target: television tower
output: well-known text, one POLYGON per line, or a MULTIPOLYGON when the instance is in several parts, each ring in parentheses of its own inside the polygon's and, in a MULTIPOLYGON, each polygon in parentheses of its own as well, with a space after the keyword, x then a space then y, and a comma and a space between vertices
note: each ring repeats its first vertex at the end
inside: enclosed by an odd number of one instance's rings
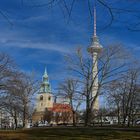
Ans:
MULTIPOLYGON (((89 51, 92 57, 93 64, 92 73, 93 82, 92 89, 92 96, 94 99, 97 94, 99 85, 98 80, 98 58, 99 54, 102 50, 103 47, 102 46, 99 42, 99 40, 96 34, 96 8, 94 5, 94 33, 93 35, 91 44, 89 48, 88 49, 88 53, 89 51)), ((96 110, 100 109, 99 108, 99 98, 97 97, 93 105, 93 109, 96 110)))

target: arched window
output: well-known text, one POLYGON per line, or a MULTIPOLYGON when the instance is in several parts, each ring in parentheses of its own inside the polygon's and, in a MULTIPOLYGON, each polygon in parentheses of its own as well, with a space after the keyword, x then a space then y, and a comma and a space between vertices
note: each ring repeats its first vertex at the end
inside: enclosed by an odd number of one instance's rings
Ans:
POLYGON ((43 100, 43 95, 41 95, 40 98, 40 100, 43 100))
POLYGON ((51 96, 50 97, 49 95, 48 100, 51 100, 51 96))

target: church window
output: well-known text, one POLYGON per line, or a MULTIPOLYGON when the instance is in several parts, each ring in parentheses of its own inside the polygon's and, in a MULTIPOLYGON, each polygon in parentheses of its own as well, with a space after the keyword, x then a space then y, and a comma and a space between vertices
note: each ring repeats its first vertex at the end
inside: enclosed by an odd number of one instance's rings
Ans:
POLYGON ((51 100, 51 97, 49 95, 48 100, 51 100))
POLYGON ((40 98, 40 100, 43 100, 43 95, 41 95, 40 98))

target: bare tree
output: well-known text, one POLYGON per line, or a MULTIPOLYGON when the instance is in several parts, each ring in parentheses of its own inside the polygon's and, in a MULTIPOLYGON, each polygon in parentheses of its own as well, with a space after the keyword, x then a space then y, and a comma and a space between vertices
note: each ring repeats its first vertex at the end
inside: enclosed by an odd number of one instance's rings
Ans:
POLYGON ((71 117, 70 119, 71 115, 71 112, 64 111, 66 112, 61 112, 61 117, 60 115, 61 119, 61 122, 62 120, 63 124, 66 124, 70 121, 71 117))
POLYGON ((128 118, 127 123, 129 127, 132 118, 131 118, 134 113, 136 110, 135 110, 137 106, 136 105, 136 101, 135 103, 137 96, 138 98, 139 92, 139 84, 137 83, 139 76, 139 70, 133 69, 131 70, 127 73, 124 83, 124 86, 122 87, 124 91, 123 94, 122 103, 123 111, 122 109, 123 119, 123 123, 125 126, 126 120, 126 118, 127 120, 128 118))
MULTIPOLYGON (((120 83, 119 83, 116 81, 112 81, 110 84, 108 92, 107 99, 109 107, 110 112, 118 112, 114 115, 116 115, 118 119, 118 126, 120 124, 121 114, 121 97, 122 99, 121 94, 120 87, 120 83)), ((121 81, 121 79, 120 79, 117 81, 121 81)))
POLYGON ((6 97, 5 100, 4 102, 3 100, 3 108, 7 114, 7 116, 9 116, 13 118, 14 120, 13 126, 12 126, 15 130, 18 126, 19 122, 18 122, 21 118, 21 110, 20 106, 17 105, 17 101, 16 103, 14 98, 13 97, 13 96, 8 96, 10 97, 6 97))
POLYGON ((96 115, 95 118, 97 118, 101 126, 103 126, 103 125, 105 122, 106 116, 108 112, 109 111, 105 108, 100 108, 98 111, 97 117, 96 115))
POLYGON ((79 95, 78 89, 79 91, 78 87, 79 89, 79 85, 78 81, 71 78, 72 79, 68 79, 64 80, 64 82, 59 85, 59 95, 69 100, 69 103, 71 107, 72 111, 73 122, 73 126, 77 125, 76 124, 76 118, 77 118, 76 116, 78 109, 82 102, 82 97, 80 93, 79 95))
POLYGON ((43 117, 44 122, 47 121, 50 125, 51 120, 52 122, 53 116, 53 112, 48 110, 49 109, 46 109, 44 114, 43 117))
MULTIPOLYGON (((19 109, 17 105, 16 105, 14 101, 13 96, 9 95, 7 87, 8 87, 9 82, 15 74, 16 73, 16 69, 17 69, 15 64, 13 60, 12 60, 10 56, 4 53, 0 53, 0 105, 3 109, 4 107, 5 113, 6 111, 8 115, 9 114, 14 118, 15 122, 15 129, 17 126, 17 117, 19 113, 19 109)), ((12 90, 13 86, 11 89, 12 90)))
POLYGON ((0 106, 3 106, 12 117, 13 115, 13 117, 15 121, 15 127, 17 127, 17 115, 19 118, 19 114, 23 121, 23 125, 24 127, 26 123, 27 125, 27 120, 29 116, 29 110, 30 104, 33 99, 33 95, 37 90, 38 86, 36 81, 35 81, 33 77, 23 73, 24 72, 19 72, 21 71, 17 69, 12 59, 7 55, 3 53, 0 53, 0 97, 1 95, 0 102, 0 106))
POLYGON ((61 119, 60 118, 60 113, 59 112, 55 112, 53 118, 56 123, 57 125, 61 119))
POLYGON ((99 95, 100 95, 105 92, 105 86, 107 86, 112 80, 117 79, 118 79, 121 72, 122 74, 125 70, 125 61, 124 61, 126 56, 122 48, 123 47, 121 47, 117 45, 113 45, 115 46, 111 46, 103 50, 103 51, 98 59, 99 63, 99 66, 98 71, 95 77, 93 78, 92 78, 94 66, 92 63, 92 59, 88 56, 84 57, 82 54, 81 50, 78 50, 78 52, 76 56, 68 57, 69 67, 69 68, 73 73, 74 71, 74 76, 77 76, 79 82, 82 89, 81 92, 80 90, 82 97, 83 95, 85 100, 86 106, 86 110, 85 125, 90 125, 92 116, 93 108, 95 102, 99 95), (95 96, 93 98, 92 93, 92 88, 94 84, 96 77, 97 76, 99 77, 99 81, 98 83, 99 85, 95 96))
POLYGON ((140 99, 139 96, 139 91, 140 87, 139 82, 139 68, 131 68, 124 74, 123 74, 122 78, 111 83, 111 89, 109 95, 110 100, 114 105, 115 103, 115 107, 117 110, 118 122, 120 122, 120 118, 122 120, 121 123, 125 126, 127 122, 127 126, 129 126, 134 123, 134 118, 138 115, 138 111, 140 108, 139 104, 138 103, 140 99))
POLYGON ((23 127, 26 127, 28 119, 29 119, 29 110, 30 104, 33 98, 33 96, 37 90, 38 87, 36 81, 34 81, 31 77, 19 72, 15 72, 11 78, 7 81, 6 86, 6 90, 7 94, 6 99, 7 97, 6 103, 10 105, 21 113, 21 115, 23 122, 23 127))
POLYGON ((4 90, 4 86, 9 77, 11 76, 14 69, 15 69, 15 65, 13 61, 8 55, 4 53, 0 53, 0 90, 4 90))

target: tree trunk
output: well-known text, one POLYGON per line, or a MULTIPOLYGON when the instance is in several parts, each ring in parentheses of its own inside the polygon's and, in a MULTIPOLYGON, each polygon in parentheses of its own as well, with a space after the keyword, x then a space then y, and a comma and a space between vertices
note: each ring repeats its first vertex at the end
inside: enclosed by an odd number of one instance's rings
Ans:
POLYGON ((23 114, 23 128, 27 128, 27 122, 28 124, 27 115, 27 107, 28 106, 24 105, 23 114))
POLYGON ((85 126, 88 126, 90 122, 90 112, 91 112, 89 99, 87 96, 86 107, 86 111, 85 122, 85 126))
POLYGON ((102 113, 100 117, 101 124, 100 124, 102 128, 103 124, 102 119, 102 113))
POLYGON ((73 126, 76 126, 76 113, 73 109, 73 126))
POLYGON ((117 111, 118 117, 118 125, 120 125, 120 107, 118 105, 118 113, 117 111))
POLYGON ((14 121, 15 125, 14 123, 14 129, 18 128, 17 127, 17 112, 15 110, 14 115, 14 121))

